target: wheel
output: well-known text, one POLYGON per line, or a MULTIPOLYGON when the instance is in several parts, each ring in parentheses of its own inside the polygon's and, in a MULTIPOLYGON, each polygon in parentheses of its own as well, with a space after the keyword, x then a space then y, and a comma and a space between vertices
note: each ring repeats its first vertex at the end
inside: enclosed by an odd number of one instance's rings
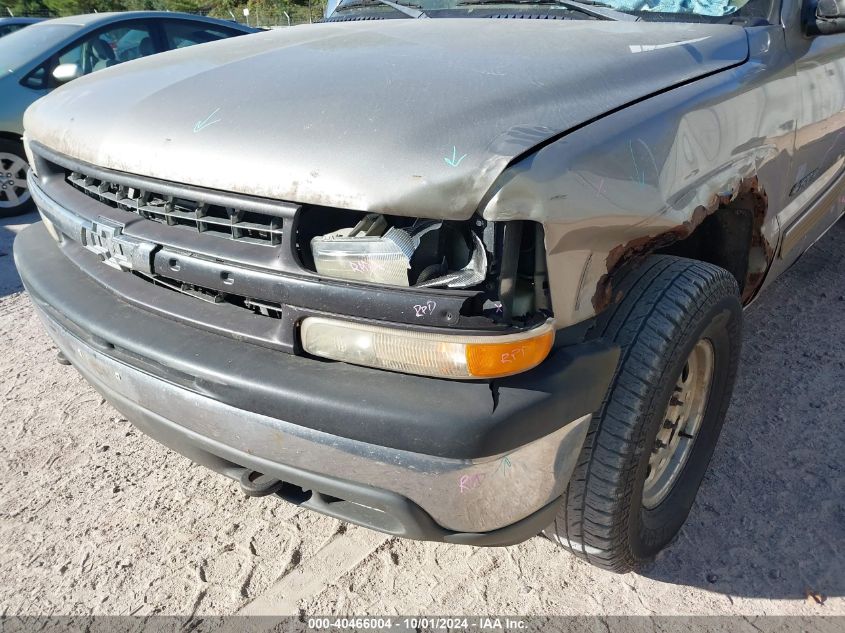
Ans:
POLYGON ((27 213, 35 208, 27 184, 26 177, 28 165, 22 143, 0 138, 0 217, 9 217, 27 213))
POLYGON ((741 348, 742 311, 737 283, 729 272, 714 265, 677 257, 657 255, 619 277, 616 295, 622 297, 598 317, 592 336, 615 341, 622 348, 617 370, 601 408, 593 416, 582 452, 553 525, 545 532, 553 541, 600 568, 621 573, 632 571, 651 559, 673 539, 687 517, 715 447, 732 392, 741 348))

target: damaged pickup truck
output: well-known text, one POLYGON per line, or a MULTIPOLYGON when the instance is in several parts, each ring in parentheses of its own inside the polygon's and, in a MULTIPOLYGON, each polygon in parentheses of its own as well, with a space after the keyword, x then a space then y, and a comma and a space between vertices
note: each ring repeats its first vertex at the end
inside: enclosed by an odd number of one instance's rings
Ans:
POLYGON ((686 518, 714 450, 729 402, 740 353, 743 308, 831 226, 845 210, 845 3, 762 0, 654 5, 611 0, 606 4, 419 0, 415 7, 383 1, 345 0, 325 23, 229 40, 140 60, 75 81, 31 106, 25 118, 30 190, 44 221, 18 235, 15 260, 38 314, 66 359, 125 416, 150 436, 238 482, 248 496, 271 494, 325 514, 401 537, 475 545, 508 546, 543 531, 564 548, 608 570, 633 570, 669 543, 686 518))

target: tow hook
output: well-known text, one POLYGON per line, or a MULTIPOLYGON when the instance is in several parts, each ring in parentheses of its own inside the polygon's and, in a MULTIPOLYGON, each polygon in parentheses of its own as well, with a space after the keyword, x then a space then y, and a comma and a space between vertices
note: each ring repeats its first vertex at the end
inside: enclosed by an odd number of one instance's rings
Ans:
POLYGON ((285 483, 269 475, 266 475, 253 470, 245 469, 241 475, 239 480, 241 489, 245 495, 252 497, 258 497, 267 496, 276 493, 285 483))
POLYGON ((56 356, 56 360, 60 365, 69 366, 72 364, 61 351, 58 351, 56 356))

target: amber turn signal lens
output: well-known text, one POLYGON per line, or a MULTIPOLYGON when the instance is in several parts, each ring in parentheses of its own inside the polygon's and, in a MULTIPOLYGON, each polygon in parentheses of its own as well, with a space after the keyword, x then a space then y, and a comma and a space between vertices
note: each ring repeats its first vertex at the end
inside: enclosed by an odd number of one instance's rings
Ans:
POLYGON ((466 358, 468 371, 471 376, 485 378, 501 377, 522 372, 537 366, 546 358, 550 351, 554 340, 554 331, 550 329, 537 336, 511 342, 489 343, 471 343, 466 346, 466 358))
POLYGON ((307 317, 301 324, 301 338, 303 347, 308 354, 354 364, 420 375, 460 379, 491 378, 515 374, 537 366, 548 354, 554 338, 553 320, 549 320, 539 327, 515 334, 480 336, 463 336, 449 332, 419 332, 341 321, 319 317, 307 317))

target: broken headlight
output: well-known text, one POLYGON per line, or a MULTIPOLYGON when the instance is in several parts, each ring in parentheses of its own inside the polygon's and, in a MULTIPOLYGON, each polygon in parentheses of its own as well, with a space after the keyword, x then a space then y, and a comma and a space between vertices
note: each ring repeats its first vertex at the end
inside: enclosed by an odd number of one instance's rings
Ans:
POLYGON ((311 241, 311 250, 317 272, 328 277, 399 286, 465 288, 474 286, 484 281, 487 273, 487 256, 483 243, 475 233, 468 233, 453 223, 418 219, 408 226, 389 226, 384 215, 368 214, 354 227, 315 237, 311 241))

